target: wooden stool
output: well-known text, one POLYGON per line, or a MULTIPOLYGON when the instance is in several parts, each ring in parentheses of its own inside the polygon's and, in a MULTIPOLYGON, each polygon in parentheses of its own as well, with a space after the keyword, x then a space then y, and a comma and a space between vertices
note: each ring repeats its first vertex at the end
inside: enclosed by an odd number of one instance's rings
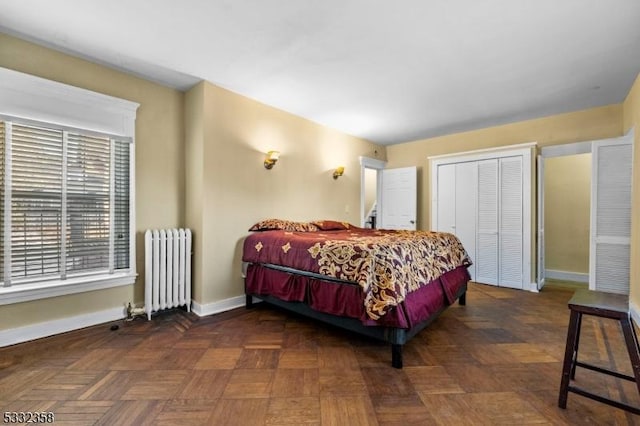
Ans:
POLYGON ((636 407, 595 394, 570 384, 570 380, 575 380, 575 372, 577 366, 619 378, 635 382, 640 394, 640 357, 637 337, 629 313, 629 296, 588 290, 577 290, 567 305, 571 311, 570 317, 558 404, 559 408, 566 408, 568 392, 573 392, 588 398, 640 415, 640 408, 636 407), (621 326, 632 366, 634 377, 617 372, 578 361, 578 352, 581 324, 583 314, 618 320, 621 326))

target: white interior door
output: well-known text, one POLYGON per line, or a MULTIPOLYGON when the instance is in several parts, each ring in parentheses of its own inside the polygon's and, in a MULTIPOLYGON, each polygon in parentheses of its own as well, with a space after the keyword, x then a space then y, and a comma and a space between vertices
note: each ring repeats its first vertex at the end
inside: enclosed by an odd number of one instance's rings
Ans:
POLYGON ((389 229, 416 230, 417 206, 417 167, 407 167, 405 168, 387 169, 381 170, 381 193, 379 207, 379 224, 378 228, 389 229))
POLYGON ((498 188, 498 159, 483 160, 478 162, 478 203, 477 224, 476 281, 487 284, 498 285, 498 197, 499 193, 498 188))
POLYGON ((593 290, 625 294, 629 294, 630 262, 631 200, 632 172, 632 146, 633 134, 620 138, 594 142, 592 150, 592 182, 591 215, 590 263, 589 288, 593 290))
POLYGON ((545 283, 545 248, 544 225, 544 159, 541 155, 537 155, 537 219, 538 217, 537 226, 537 282, 538 290, 542 289, 545 283))

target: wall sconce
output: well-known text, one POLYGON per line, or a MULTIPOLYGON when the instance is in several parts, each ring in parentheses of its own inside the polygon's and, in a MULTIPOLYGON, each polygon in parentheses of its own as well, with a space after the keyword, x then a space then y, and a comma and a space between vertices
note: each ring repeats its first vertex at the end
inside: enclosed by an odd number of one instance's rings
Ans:
POLYGON ((264 167, 267 169, 272 169, 275 164, 279 158, 279 154, 281 154, 277 151, 268 151, 264 161, 264 167))
POLYGON ((344 174, 344 167, 342 166, 338 167, 337 167, 333 173, 333 179, 337 179, 344 174))

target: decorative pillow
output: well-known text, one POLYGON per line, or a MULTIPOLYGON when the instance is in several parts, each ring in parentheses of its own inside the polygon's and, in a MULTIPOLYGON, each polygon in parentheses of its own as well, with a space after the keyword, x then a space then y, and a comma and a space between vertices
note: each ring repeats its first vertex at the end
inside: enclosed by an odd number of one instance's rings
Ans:
POLYGON ((312 223, 304 222, 297 222, 288 220, 278 219, 267 219, 258 222, 251 227, 248 231, 257 231, 278 230, 302 232, 317 231, 319 230, 318 226, 312 223))
POLYGON ((346 222, 341 222, 330 220, 323 220, 321 221, 315 221, 311 223, 317 226, 321 230, 325 231, 334 230, 347 230, 354 227, 354 226, 346 222))

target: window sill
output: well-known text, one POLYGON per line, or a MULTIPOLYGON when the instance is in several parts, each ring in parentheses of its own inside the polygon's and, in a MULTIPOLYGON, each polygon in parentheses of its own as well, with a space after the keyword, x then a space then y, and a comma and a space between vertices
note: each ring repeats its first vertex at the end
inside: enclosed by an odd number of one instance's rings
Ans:
POLYGON ((0 305, 6 305, 47 298, 110 288, 134 284, 137 275, 134 271, 109 275, 87 276, 64 280, 50 281, 17 285, 9 287, 0 287, 0 305))

